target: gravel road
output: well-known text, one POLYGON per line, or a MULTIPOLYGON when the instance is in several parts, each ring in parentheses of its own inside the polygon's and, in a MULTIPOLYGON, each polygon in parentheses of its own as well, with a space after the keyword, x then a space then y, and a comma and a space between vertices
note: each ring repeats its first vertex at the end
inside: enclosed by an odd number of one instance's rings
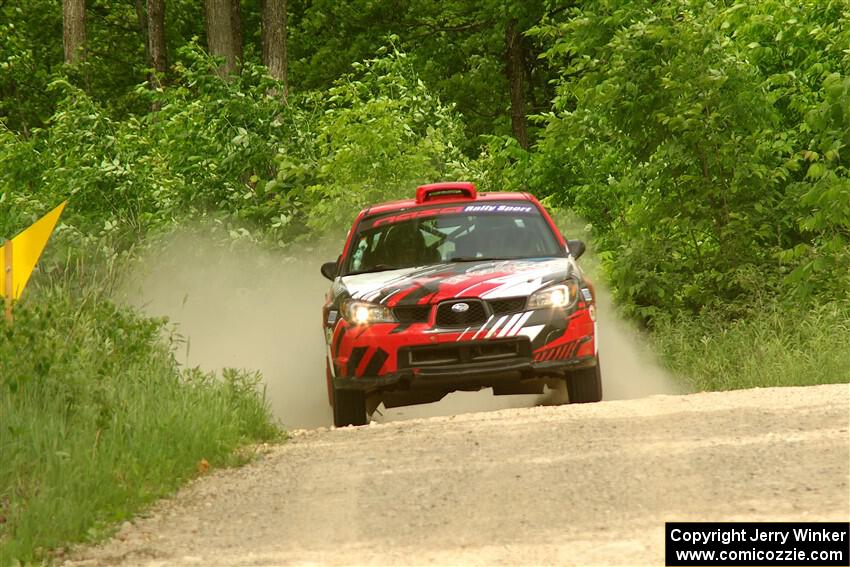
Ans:
POLYGON ((170 565, 429 564, 449 565, 538 564, 575 565, 606 564, 663 564, 663 522, 672 520, 735 521, 800 520, 849 520, 850 503, 850 384, 666 396, 575 406, 512 409, 347 428, 296 431, 288 443, 263 449, 258 460, 245 468, 217 471, 190 484, 171 500, 161 502, 144 517, 123 526, 115 538, 99 547, 80 550, 65 565, 170 565))

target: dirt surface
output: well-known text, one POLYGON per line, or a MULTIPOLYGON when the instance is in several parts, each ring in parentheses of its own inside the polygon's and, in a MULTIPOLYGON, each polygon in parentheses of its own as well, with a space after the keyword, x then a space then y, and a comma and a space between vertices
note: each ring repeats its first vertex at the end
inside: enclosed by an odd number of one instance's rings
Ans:
POLYGON ((198 480, 136 522, 126 523, 112 541, 79 552, 67 565, 141 565, 440 564, 449 565, 534 564, 580 565, 601 564, 663 564, 663 522, 672 520, 733 521, 802 520, 849 520, 850 500, 850 384, 667 396, 575 406, 523 408, 370 425, 359 428, 300 430, 287 443, 264 449, 256 462, 240 469, 218 471, 198 480))

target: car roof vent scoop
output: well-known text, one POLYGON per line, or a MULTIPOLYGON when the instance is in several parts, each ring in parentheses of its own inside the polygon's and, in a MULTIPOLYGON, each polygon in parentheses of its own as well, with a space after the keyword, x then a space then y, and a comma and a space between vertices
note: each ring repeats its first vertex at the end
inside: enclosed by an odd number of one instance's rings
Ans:
POLYGON ((475 184, 471 182, 445 182, 418 186, 416 192, 416 203, 421 204, 430 201, 447 199, 476 199, 477 195, 475 184))

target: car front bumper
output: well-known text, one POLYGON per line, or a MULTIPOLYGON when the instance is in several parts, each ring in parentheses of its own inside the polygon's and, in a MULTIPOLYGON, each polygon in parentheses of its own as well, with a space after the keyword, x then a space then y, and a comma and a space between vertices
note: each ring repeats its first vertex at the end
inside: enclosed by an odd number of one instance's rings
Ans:
POLYGON ((592 367, 598 363, 595 355, 585 355, 564 360, 538 362, 529 358, 491 363, 480 363, 458 364, 402 369, 379 376, 333 377, 333 385, 338 389, 362 390, 366 391, 400 389, 470 389, 490 387, 506 382, 510 382, 557 377, 561 377, 567 372, 581 368, 592 367))
POLYGON ((454 390, 482 388, 505 383, 544 378, 562 377, 566 371, 596 365, 596 342, 595 323, 589 309, 581 308, 570 312, 552 310, 535 312, 527 320, 527 328, 500 333, 469 330, 439 330, 424 324, 409 325, 379 324, 363 327, 348 326, 343 320, 335 330, 329 344, 329 356, 333 363, 332 383, 335 388, 367 391, 405 389, 435 389, 454 390))

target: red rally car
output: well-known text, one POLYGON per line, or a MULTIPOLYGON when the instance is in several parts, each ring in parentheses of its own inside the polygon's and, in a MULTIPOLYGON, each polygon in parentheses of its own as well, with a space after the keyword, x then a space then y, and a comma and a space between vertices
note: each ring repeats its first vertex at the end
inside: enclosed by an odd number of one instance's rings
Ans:
POLYGON ((336 426, 363 425, 380 403, 392 407, 437 401, 452 391, 471 391, 492 387, 495 394, 543 393, 544 386, 566 389, 570 402, 597 402, 602 396, 593 288, 575 261, 586 250, 582 240, 565 240, 541 204, 529 193, 477 193, 473 183, 457 182, 418 186, 415 198, 368 207, 358 214, 338 261, 322 265, 322 274, 333 282, 322 313, 327 345, 327 386, 336 426))

